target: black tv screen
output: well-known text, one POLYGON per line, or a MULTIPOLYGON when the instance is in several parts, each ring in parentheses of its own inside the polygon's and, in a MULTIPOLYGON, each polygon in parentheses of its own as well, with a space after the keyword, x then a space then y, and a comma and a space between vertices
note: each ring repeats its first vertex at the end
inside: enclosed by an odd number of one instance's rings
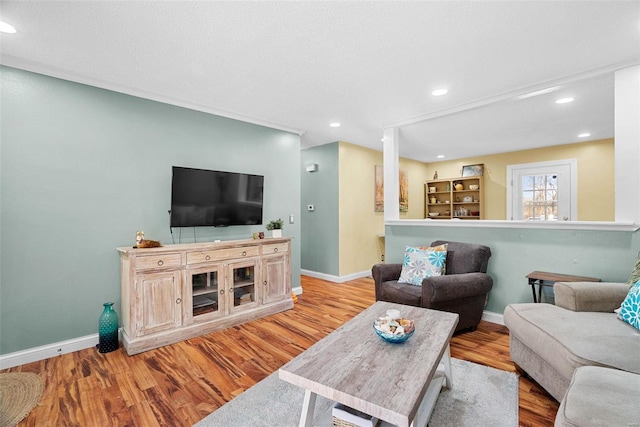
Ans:
POLYGON ((172 170, 172 182, 170 226, 175 227, 250 225, 262 224, 263 198, 263 192, 264 176, 180 167, 174 166, 172 170))

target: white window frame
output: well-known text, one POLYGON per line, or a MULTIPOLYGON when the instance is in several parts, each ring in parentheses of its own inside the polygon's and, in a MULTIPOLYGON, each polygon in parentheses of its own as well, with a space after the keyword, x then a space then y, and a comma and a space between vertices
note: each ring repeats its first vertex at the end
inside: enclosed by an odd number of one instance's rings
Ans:
POLYGON ((512 165, 507 165, 507 179, 508 187, 506 193, 506 216, 507 220, 513 220, 513 206, 514 198, 517 197, 514 193, 516 186, 514 186, 513 176, 515 171, 526 169, 546 168, 551 167, 568 166, 570 170, 570 183, 569 187, 570 191, 570 221, 577 221, 578 216, 577 211, 577 159, 565 159, 561 160, 512 165))

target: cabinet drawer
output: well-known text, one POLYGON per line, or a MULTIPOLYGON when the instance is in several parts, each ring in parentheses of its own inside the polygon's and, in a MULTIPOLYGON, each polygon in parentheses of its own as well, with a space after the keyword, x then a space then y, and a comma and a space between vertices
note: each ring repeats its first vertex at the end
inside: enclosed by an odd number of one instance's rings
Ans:
POLYGON ((285 242, 285 243, 270 244, 264 245, 263 244, 262 250, 262 254, 265 255, 280 253, 287 253, 289 250, 289 244, 285 242))
POLYGON ((206 251, 191 252, 187 253, 187 264, 195 264, 231 259, 239 259, 248 257, 259 256, 259 249, 256 245, 252 247, 221 249, 206 251))
POLYGON ((136 270, 143 270, 156 268, 179 267, 181 266, 181 255, 178 253, 174 254, 167 254, 147 256, 141 256, 136 258, 135 266, 136 270))

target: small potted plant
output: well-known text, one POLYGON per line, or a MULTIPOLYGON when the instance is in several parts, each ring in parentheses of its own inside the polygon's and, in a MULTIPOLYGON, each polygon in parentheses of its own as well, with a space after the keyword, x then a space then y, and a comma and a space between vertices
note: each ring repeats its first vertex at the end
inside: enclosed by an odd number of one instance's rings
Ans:
POLYGON ((267 224, 266 229, 270 231, 272 231, 272 237, 282 237, 283 220, 280 218, 276 220, 272 220, 267 224))

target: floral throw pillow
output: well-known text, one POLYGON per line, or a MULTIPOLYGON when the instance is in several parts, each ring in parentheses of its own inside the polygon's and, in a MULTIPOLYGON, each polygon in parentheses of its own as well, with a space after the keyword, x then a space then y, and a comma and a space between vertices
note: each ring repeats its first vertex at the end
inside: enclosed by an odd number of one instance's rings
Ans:
POLYGON ((618 317, 622 320, 640 330, 640 280, 638 280, 631 288, 625 299, 622 303, 618 317))
POLYGON ((423 279, 428 277, 441 276, 444 272, 447 250, 447 244, 434 247, 406 247, 404 259, 401 274, 397 282, 411 284, 417 286, 421 286, 423 279))

